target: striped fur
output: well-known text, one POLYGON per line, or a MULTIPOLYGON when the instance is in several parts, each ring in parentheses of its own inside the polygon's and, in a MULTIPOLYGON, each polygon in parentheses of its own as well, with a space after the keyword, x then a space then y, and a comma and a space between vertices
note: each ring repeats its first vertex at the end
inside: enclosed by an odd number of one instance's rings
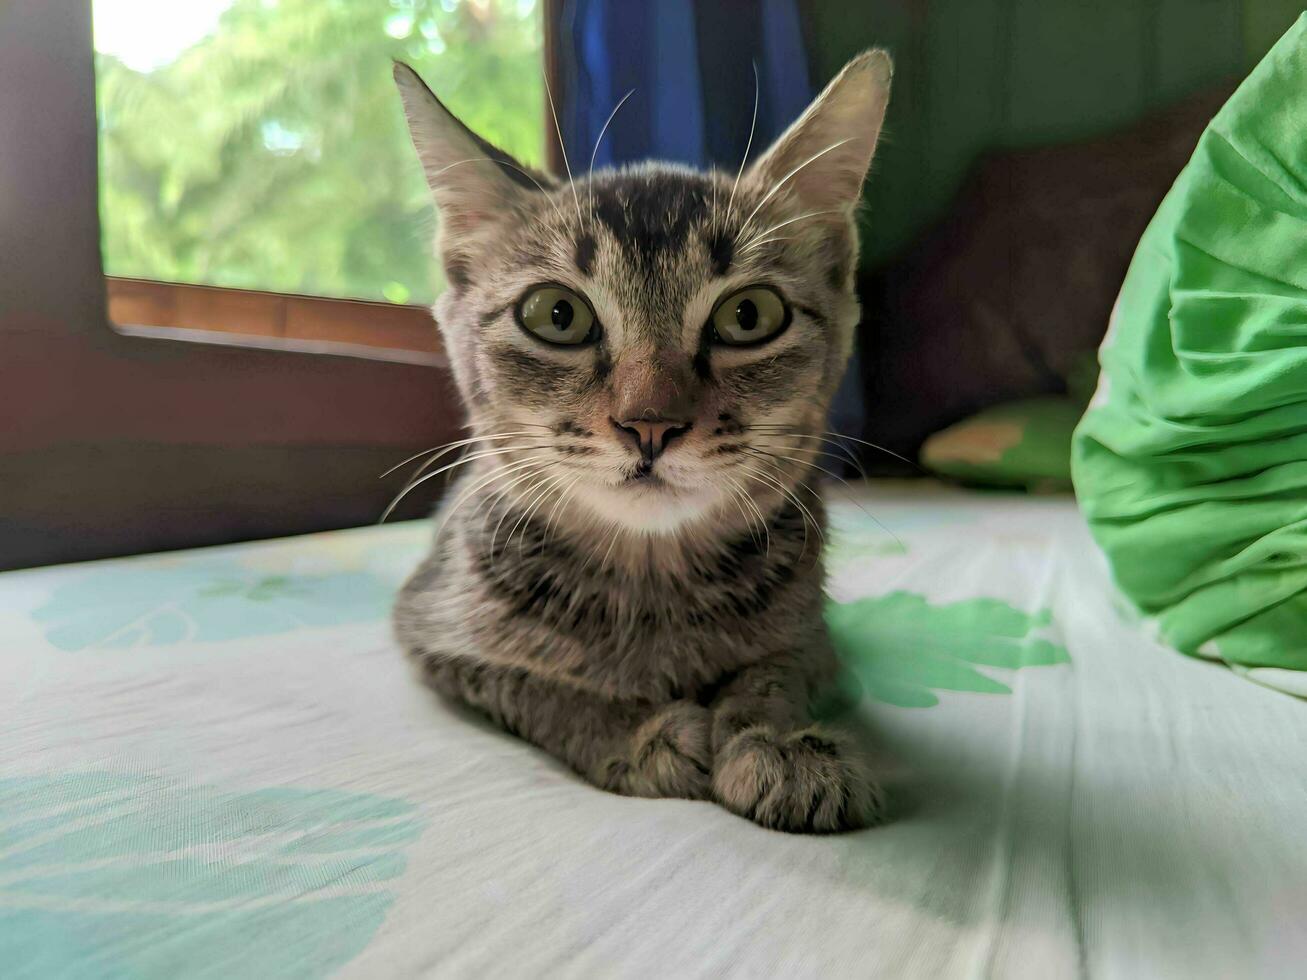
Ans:
POLYGON ((818 437, 851 348, 859 307, 851 284, 857 249, 851 217, 880 126, 889 82, 888 58, 872 52, 852 62, 794 127, 740 177, 655 164, 556 182, 485 150, 402 65, 396 70, 417 147, 444 221, 438 247, 446 268, 459 270, 435 309, 477 442, 442 504, 434 550, 403 589, 394 613, 397 634, 431 686, 563 759, 593 784, 624 794, 712 799, 768 827, 825 832, 866 825, 878 812, 879 797, 845 738, 811 725, 807 703, 834 668, 823 622, 818 437), (514 313, 519 298, 541 282, 561 285, 585 298, 603 328, 597 342, 567 349, 543 344, 520 327, 514 313), (718 301, 756 283, 770 286, 789 304, 788 328, 758 347, 731 348, 715 341, 709 320, 718 301), (660 457, 643 459, 617 424, 628 418, 671 418, 682 428, 660 457), (830 150, 832 126, 860 129, 830 150))

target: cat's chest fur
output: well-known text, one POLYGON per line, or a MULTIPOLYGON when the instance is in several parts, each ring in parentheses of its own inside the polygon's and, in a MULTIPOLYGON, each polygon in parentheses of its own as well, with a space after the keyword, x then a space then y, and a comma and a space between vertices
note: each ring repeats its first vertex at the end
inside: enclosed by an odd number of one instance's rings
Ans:
POLYGON ((646 554, 637 560, 615 560, 606 535, 593 542, 560 536, 542 520, 511 515, 503 524, 482 514, 450 522, 433 552, 405 586, 396 609, 396 628, 407 647, 421 655, 468 658, 566 680, 615 698, 658 700, 698 696, 741 667, 774 653, 823 649, 821 570, 817 536, 805 537, 802 515, 782 510, 763 528, 719 541, 703 540, 677 551, 674 561, 659 553, 660 542, 649 541, 646 554))

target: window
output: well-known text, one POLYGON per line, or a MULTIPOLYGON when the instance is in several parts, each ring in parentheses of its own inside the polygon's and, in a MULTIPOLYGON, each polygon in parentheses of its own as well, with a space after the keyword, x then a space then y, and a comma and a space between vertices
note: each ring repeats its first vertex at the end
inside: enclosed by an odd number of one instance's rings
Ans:
MULTIPOLYGON (((410 62, 470 125, 521 158, 539 165, 545 153, 542 17, 537 0, 94 0, 102 249, 113 322, 311 339, 317 320, 333 324, 325 340, 359 339, 341 326, 352 315, 300 297, 327 297, 401 306, 429 305, 442 284, 429 256, 434 218, 389 74, 392 58, 410 62), (160 282, 221 289, 157 287, 160 282), (299 296, 262 297, 264 292, 299 296)), ((377 309, 352 305, 363 321, 379 318, 377 309)), ((379 346, 405 346, 395 328, 379 346)), ((411 321, 429 336, 429 316, 411 321)), ((392 309, 387 324, 403 323, 404 313, 392 309)))

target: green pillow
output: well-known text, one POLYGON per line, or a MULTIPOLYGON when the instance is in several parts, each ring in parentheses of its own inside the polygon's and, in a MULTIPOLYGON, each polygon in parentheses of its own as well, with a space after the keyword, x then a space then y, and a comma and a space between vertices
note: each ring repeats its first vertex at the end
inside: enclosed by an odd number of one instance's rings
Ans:
POLYGON ((968 483, 1001 487, 1022 487, 1039 493, 1070 488, 1070 449, 1072 433, 1082 413, 1083 403, 1064 397, 1044 397, 1009 403, 985 410, 930 437, 921 448, 921 463, 933 472, 968 483))
POLYGON ((1183 651, 1266 672, 1258 678, 1274 684, 1284 669, 1307 670, 1307 19, 1305 15, 1277 44, 1214 119, 1138 245, 1100 352, 1102 374, 1098 390, 1074 437, 1073 474, 1082 509, 1121 589, 1158 623, 1162 639, 1183 651))

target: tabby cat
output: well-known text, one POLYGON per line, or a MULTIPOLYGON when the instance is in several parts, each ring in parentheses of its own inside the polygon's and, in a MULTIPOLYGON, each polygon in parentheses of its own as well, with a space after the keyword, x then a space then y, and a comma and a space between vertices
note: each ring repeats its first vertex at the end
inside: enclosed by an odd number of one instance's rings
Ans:
MULTIPOLYGON (((892 72, 888 55, 872 50, 854 59, 768 151, 733 175, 655 163, 556 179, 525 167, 463 126, 405 64, 394 68, 411 133, 441 218, 437 249, 449 283, 434 310, 471 425, 459 478, 444 497, 434 549, 402 590, 395 612, 396 633, 430 685, 562 760, 597 787, 632 796, 709 799, 766 827, 823 833, 865 826, 876 818, 882 799, 848 738, 811 722, 809 702, 835 667, 823 621, 822 502, 815 490, 824 459, 828 408, 849 356, 860 309, 852 284, 858 250, 853 214, 884 118, 892 72)), ((425 478, 443 472, 432 457, 425 478)))

